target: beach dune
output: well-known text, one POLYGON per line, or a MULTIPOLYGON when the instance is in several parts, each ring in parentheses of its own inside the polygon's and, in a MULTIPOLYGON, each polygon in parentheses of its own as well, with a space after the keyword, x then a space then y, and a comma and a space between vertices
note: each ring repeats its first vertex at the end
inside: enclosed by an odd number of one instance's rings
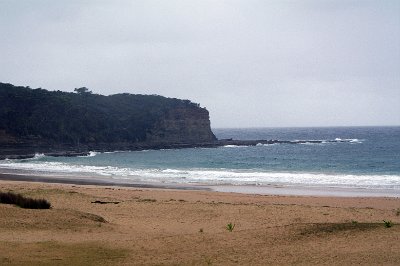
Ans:
POLYGON ((0 204, 0 264, 5 265, 160 265, 237 265, 338 264, 400 265, 400 198, 350 198, 253 195, 190 190, 176 190, 38 183, 7 181, 0 181, 0 191, 11 191, 35 198, 45 198, 53 204, 51 210, 37 210, 23 209, 12 205, 0 204), (393 226, 389 228, 385 227, 383 220, 392 222, 393 226), (232 231, 226 230, 229 223, 235 226, 232 231))

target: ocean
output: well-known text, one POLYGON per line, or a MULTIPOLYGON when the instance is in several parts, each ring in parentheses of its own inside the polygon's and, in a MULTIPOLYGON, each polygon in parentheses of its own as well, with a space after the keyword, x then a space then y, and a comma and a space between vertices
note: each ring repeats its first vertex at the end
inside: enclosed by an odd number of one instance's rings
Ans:
POLYGON ((245 140, 269 139, 278 140, 321 140, 321 143, 279 144, 248 146, 227 146, 215 148, 196 148, 182 149, 109 152, 101 153, 91 152, 89 156, 79 157, 50 157, 39 154, 31 159, 0 161, 0 169, 2 173, 23 174, 68 178, 76 176, 89 179, 98 178, 111 181, 133 183, 211 186, 224 188, 231 187, 230 191, 236 191, 235 187, 262 192, 262 188, 293 188, 300 187, 304 190, 319 188, 320 191, 351 190, 386 191, 391 195, 399 196, 400 186, 400 127, 326 127, 322 128, 253 128, 231 129, 212 129, 219 140, 231 138, 245 140))

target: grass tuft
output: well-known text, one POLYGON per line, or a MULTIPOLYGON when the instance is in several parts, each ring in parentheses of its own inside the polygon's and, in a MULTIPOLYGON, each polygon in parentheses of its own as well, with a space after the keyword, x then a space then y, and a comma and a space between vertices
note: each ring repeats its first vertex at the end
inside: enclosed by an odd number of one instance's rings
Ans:
POLYGON ((146 199, 139 199, 136 201, 141 202, 155 202, 158 200, 154 199, 150 199, 144 198, 146 199))
POLYGON ((231 222, 227 224, 226 229, 230 232, 232 232, 235 226, 235 224, 232 224, 231 222))
POLYGON ((47 200, 43 199, 34 199, 25 197, 20 194, 18 194, 11 192, 0 192, 0 203, 7 204, 13 204, 18 206, 22 208, 33 209, 48 209, 52 206, 51 205, 47 200))

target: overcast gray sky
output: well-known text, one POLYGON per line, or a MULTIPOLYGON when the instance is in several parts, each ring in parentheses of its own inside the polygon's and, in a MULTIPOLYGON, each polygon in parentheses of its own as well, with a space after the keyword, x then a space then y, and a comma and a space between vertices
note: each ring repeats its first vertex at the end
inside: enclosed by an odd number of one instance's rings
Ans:
POLYGON ((327 1, 321 0, 273 1, 233 0, 229 1, 207 0, 192 1, 188 0, 75 1, 71 0, 0 0, 0 81, 35 88, 40 87, 51 90, 73 91, 75 87, 85 86, 100 94, 111 94, 123 92, 160 95, 189 99, 210 110, 212 127, 332 126, 367 125, 400 125, 400 0, 354 1, 327 1))

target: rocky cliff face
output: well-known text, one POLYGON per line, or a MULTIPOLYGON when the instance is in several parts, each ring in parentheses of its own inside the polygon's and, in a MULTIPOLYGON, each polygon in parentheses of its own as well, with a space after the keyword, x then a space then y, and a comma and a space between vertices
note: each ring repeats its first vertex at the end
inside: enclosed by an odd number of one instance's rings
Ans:
POLYGON ((153 143, 186 143, 190 144, 203 143, 211 143, 217 139, 211 130, 210 126, 209 113, 205 108, 175 108, 170 110, 157 122, 152 130, 147 134, 146 141, 153 143))

